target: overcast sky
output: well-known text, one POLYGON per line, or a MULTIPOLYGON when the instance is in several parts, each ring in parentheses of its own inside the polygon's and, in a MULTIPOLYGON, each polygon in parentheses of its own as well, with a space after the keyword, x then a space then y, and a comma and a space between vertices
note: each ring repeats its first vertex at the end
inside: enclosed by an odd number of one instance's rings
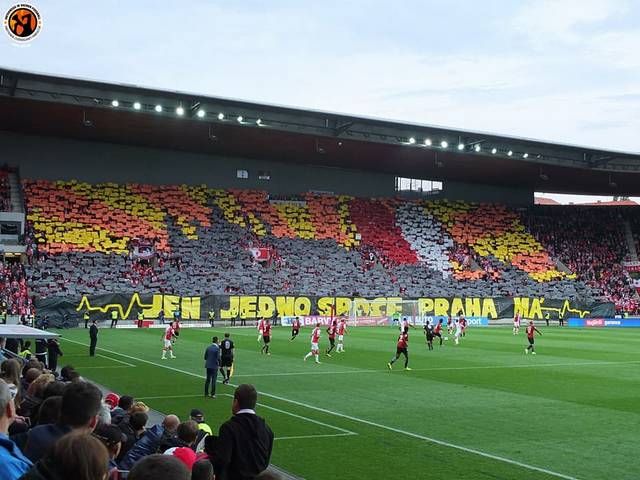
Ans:
MULTIPOLYGON (((5 67, 207 94, 483 131, 640 153, 640 1, 614 0, 447 1, 251 0, 114 1, 32 0, 43 16, 43 32, 27 47, 16 47, 4 33, 0 41, 0 64, 5 67)), ((0 0, 3 14, 15 1, 0 0)))

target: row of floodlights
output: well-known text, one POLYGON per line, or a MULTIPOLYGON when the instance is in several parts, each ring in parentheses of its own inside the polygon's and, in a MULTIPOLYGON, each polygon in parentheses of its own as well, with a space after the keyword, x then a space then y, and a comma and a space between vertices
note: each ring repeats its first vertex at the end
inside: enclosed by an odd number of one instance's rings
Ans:
MULTIPOLYGON (((207 114, 205 110, 201 108, 199 108, 196 113, 197 118, 204 118, 207 114)), ((183 116, 186 110, 181 106, 179 106, 175 108, 176 115, 183 116)), ((159 104, 154 106, 154 111, 161 114, 164 110, 163 106, 159 104)), ((143 105, 139 102, 134 102, 132 106, 134 110, 141 110, 143 105)), ((120 107, 120 103, 117 99, 111 100, 111 106, 115 108, 120 107)), ((218 120, 222 121, 226 118, 224 113, 220 112, 217 116, 218 120)), ((244 123, 244 119, 242 115, 238 115, 236 119, 238 123, 244 123)), ((255 120, 255 124, 259 126, 263 125, 263 121, 259 118, 255 120)))
MULTIPOLYGON (((480 144, 477 143, 472 146, 473 150, 478 153, 481 152, 482 148, 480 144)), ((440 146, 442 149, 446 149, 449 147, 449 143, 445 140, 440 141, 440 146)), ((429 138, 424 139, 424 145, 428 147, 433 146, 433 141, 429 138)), ((460 143, 456 146, 458 150, 461 151, 465 150, 466 146, 464 143, 460 143)), ((410 137, 408 143, 414 145, 412 144, 416 144, 416 140, 414 137, 410 137)), ((498 154, 498 149, 494 147, 490 150, 492 154, 498 154)), ((512 150, 508 150, 506 154, 509 156, 513 156, 514 152, 512 150)), ((528 158, 529 154, 526 152, 522 154, 522 158, 528 158)))

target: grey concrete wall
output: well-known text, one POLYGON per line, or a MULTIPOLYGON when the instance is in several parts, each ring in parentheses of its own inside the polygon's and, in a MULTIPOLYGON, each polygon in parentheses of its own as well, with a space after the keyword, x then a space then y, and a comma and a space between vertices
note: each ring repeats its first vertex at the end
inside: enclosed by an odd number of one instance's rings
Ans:
MULTIPOLYGON (((213 188, 237 188, 266 190, 276 194, 302 193, 311 190, 319 190, 365 197, 395 196, 395 179, 394 175, 327 167, 304 165, 295 165, 270 161, 192 153, 187 152, 29 135, 0 131, 0 162, 17 165, 23 178, 55 180, 75 179, 91 183, 112 181, 118 183, 183 184, 197 185, 205 184, 213 188), (270 171, 270 181, 258 180, 258 171, 270 171), (249 179, 237 179, 238 169, 249 171, 249 179)), ((533 205, 533 191, 528 189, 444 181, 442 194, 435 198, 481 202, 496 202, 519 206, 533 205)))
POLYGON ((534 201, 534 194, 533 190, 519 187, 508 187, 478 184, 471 184, 459 182, 447 181, 443 183, 443 190, 441 198, 446 198, 450 200, 462 200, 474 202, 501 203, 514 206, 526 206, 533 205, 534 201))
POLYGON ((206 184, 214 188, 231 188, 260 189, 279 194, 300 193, 312 190, 330 191, 339 194, 349 194, 357 196, 393 196, 395 183, 393 175, 318 166, 296 165, 252 159, 219 156, 168 150, 39 136, 17 134, 0 130, 0 150, 5 162, 19 167, 22 178, 57 180, 75 179, 91 183, 111 181, 118 183, 189 184, 193 185, 206 184), (258 171, 270 171, 270 181, 258 180, 258 171), (238 169, 249 171, 249 179, 237 179, 238 169))

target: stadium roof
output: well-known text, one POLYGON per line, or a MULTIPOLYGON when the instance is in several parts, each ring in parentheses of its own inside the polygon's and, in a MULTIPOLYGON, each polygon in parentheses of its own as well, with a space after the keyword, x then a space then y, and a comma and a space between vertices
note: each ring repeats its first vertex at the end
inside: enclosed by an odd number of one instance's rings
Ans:
POLYGON ((390 173, 401 176, 445 181, 449 180, 528 188, 547 192, 613 195, 640 195, 640 154, 558 144, 536 140, 318 111, 263 104, 175 91, 164 91, 132 85, 116 84, 0 69, 0 130, 217 154, 390 173))

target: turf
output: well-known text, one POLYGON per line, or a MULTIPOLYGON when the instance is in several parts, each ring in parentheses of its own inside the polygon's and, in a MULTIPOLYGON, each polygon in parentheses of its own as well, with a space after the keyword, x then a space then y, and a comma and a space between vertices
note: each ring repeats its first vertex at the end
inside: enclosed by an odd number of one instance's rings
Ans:
MULTIPOLYGON (((592 330, 547 328, 537 342, 538 356, 524 355, 525 335, 513 336, 509 329, 472 329, 458 347, 450 340, 430 353, 419 330, 412 331, 409 352, 413 371, 404 372, 400 360, 391 373, 385 366, 395 350, 396 330, 389 327, 353 328, 345 340, 346 353, 322 358, 322 365, 301 361, 309 349, 308 330, 303 330, 299 338, 289 342, 289 329, 275 328, 270 357, 261 355, 255 329, 229 329, 236 344, 236 368, 232 383, 254 383, 261 393, 258 413, 266 418, 276 436, 272 462, 306 479, 419 478, 448 479, 541 479, 564 478, 595 479, 636 479, 640 470, 640 457, 634 454, 640 441, 640 330, 592 330)), ((98 357, 87 357, 88 332, 83 329, 62 331, 64 356, 60 364, 71 363, 86 377, 122 393, 128 393, 144 400, 153 408, 185 418, 193 407, 201 408, 214 429, 230 416, 232 386, 218 385, 218 399, 203 398, 203 352, 213 334, 222 335, 223 329, 183 329, 176 346, 177 360, 161 360, 161 330, 100 330, 98 357)))

